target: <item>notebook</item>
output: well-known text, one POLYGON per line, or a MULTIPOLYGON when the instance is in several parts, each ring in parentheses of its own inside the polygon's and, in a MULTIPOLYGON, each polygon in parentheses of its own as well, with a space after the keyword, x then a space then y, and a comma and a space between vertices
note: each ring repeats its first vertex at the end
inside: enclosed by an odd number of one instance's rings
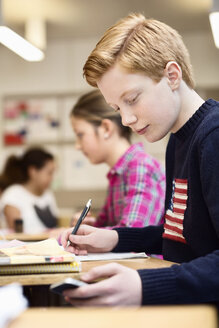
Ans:
POLYGON ((65 263, 54 263, 34 264, 30 264, 8 265, 1 265, 0 268, 0 276, 3 275, 15 275, 34 274, 65 273, 71 273, 80 272, 81 270, 81 265, 79 261, 73 261, 75 262, 65 263))
POLYGON ((0 275, 17 274, 47 273, 56 272, 77 272, 81 271, 81 266, 80 261, 76 260, 75 255, 65 251, 63 249, 54 238, 52 238, 39 242, 31 243, 20 246, 8 248, 4 248, 0 249, 0 275))

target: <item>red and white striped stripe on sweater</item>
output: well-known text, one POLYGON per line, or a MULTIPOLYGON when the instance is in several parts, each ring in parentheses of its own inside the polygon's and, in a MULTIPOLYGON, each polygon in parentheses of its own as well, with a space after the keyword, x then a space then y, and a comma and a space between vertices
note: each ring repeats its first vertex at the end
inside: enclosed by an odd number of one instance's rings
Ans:
POLYGON ((184 243, 186 243, 186 241, 183 235, 183 226, 184 214, 186 209, 186 205, 188 196, 187 195, 187 191, 188 187, 186 179, 175 179, 174 184, 173 182, 174 188, 171 203, 171 209, 166 210, 163 238, 165 238, 177 241, 184 243))

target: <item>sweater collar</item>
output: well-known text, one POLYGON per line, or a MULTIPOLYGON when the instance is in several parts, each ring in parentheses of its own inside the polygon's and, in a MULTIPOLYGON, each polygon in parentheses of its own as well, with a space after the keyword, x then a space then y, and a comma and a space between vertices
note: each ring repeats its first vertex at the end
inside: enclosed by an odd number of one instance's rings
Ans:
POLYGON ((176 133, 173 133, 174 136, 180 139, 184 139, 189 136, 200 123, 203 119, 209 112, 209 108, 210 110, 212 107, 217 105, 217 103, 216 101, 212 99, 207 99, 209 100, 205 101, 193 115, 176 133))

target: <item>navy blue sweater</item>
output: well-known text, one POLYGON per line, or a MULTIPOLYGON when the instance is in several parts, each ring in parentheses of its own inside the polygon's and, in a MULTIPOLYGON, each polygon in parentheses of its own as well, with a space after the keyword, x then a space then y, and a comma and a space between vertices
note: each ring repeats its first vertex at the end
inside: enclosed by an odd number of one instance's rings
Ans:
POLYGON ((167 185, 165 205, 165 224, 160 226, 151 226, 143 228, 116 228, 119 235, 119 242, 114 251, 145 251, 149 253, 162 254, 166 260, 177 262, 182 265, 174 265, 169 268, 138 270, 142 282, 143 304, 175 304, 219 302, 219 103, 209 98, 194 114, 179 131, 171 135, 166 152, 166 175, 167 185))

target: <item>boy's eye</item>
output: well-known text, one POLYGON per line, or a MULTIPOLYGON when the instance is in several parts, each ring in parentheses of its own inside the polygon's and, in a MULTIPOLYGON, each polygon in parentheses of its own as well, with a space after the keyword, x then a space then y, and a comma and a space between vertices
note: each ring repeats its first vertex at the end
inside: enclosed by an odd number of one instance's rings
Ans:
POLYGON ((111 106, 113 105, 109 106, 113 109, 114 109, 115 112, 117 112, 121 109, 117 106, 111 106))
POLYGON ((136 99, 137 101, 138 95, 137 95, 131 98, 126 100, 126 103, 129 105, 133 104, 134 102, 135 104, 136 99))
POLYGON ((77 133, 77 137, 78 139, 82 139, 82 138, 84 134, 82 133, 77 133))

